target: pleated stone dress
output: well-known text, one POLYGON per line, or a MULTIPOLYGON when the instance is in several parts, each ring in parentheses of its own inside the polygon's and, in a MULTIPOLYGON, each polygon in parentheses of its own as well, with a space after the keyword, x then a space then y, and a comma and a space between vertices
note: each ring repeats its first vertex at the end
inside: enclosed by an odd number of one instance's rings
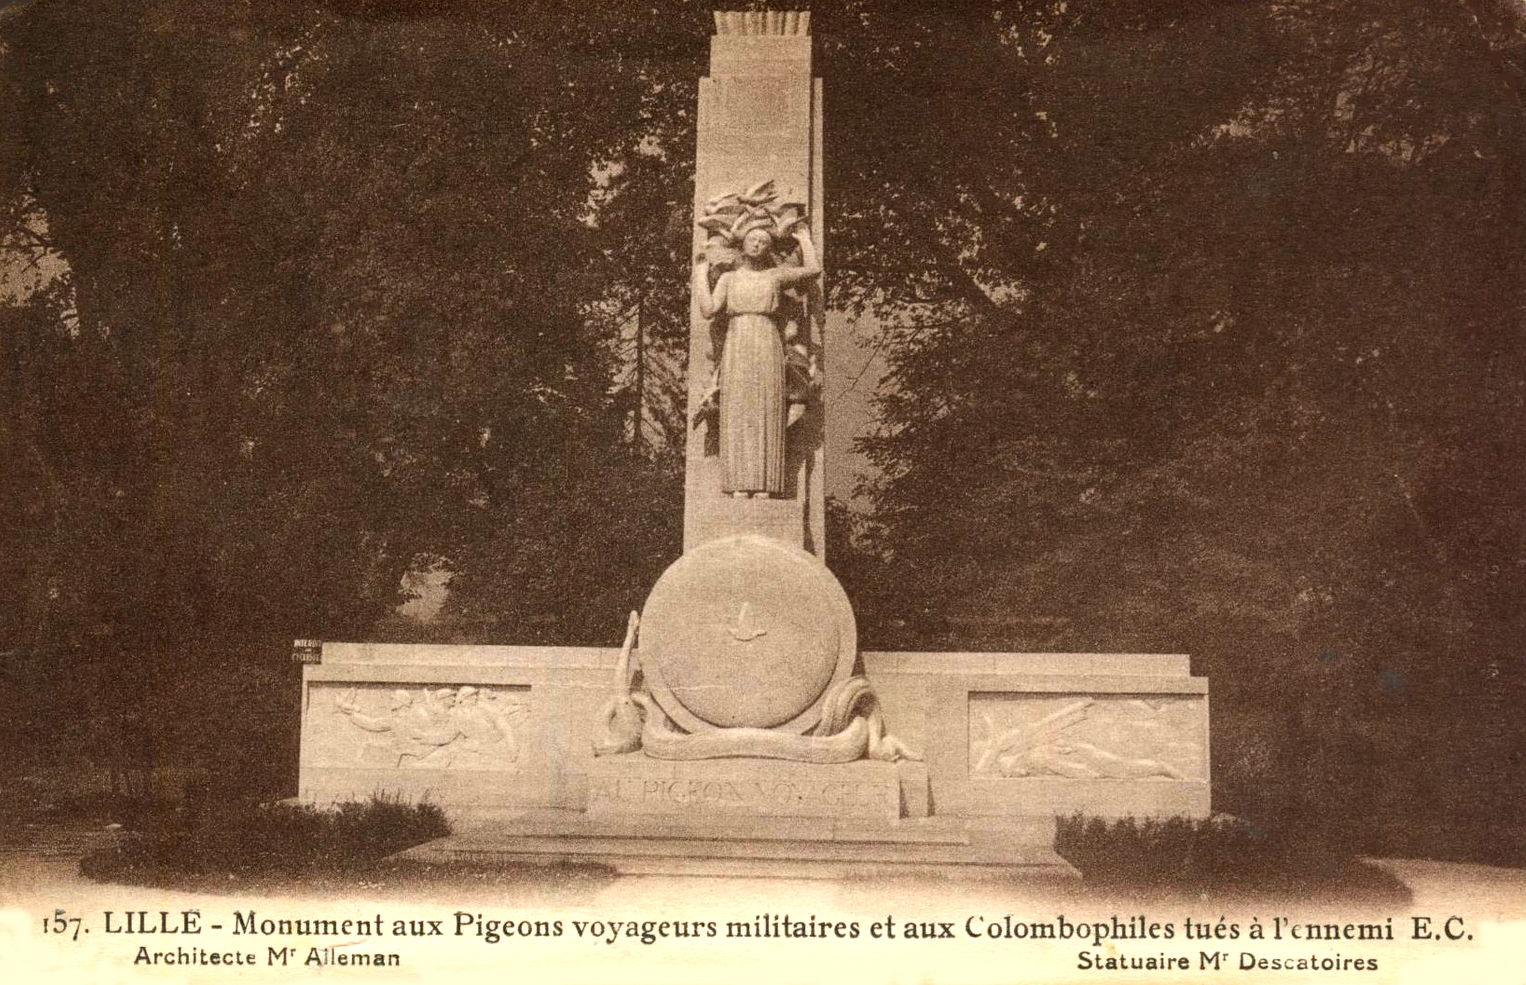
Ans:
POLYGON ((783 492, 785 412, 785 360, 781 335, 776 316, 780 298, 780 284, 771 270, 756 271, 740 268, 731 272, 725 303, 729 315, 720 368, 719 450, 722 467, 722 492, 734 492, 779 494, 783 492))

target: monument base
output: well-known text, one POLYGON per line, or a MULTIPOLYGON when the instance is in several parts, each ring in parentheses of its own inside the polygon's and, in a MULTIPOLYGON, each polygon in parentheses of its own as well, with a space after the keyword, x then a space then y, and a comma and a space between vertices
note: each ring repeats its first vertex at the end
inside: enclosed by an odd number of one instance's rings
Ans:
POLYGON ((323 643, 304 670, 300 798, 314 805, 379 795, 434 802, 445 809, 457 834, 406 853, 412 858, 486 866, 592 862, 619 872, 817 878, 916 875, 985 879, 1074 880, 1075 872, 1053 852, 1054 818, 1079 812, 1102 817, 1207 816, 1210 808, 1207 681, 1191 676, 1185 655, 863 653, 863 669, 886 721, 927 762, 806 764, 770 759, 657 760, 640 752, 595 756, 607 732, 603 715, 621 654, 617 649, 323 643))
POLYGON ((825 879, 829 880, 913 877, 1065 883, 1079 881, 1079 873, 1053 850, 1054 822, 1052 818, 970 819, 933 817, 892 821, 857 818, 648 816, 550 810, 528 810, 474 814, 455 834, 400 853, 396 858, 426 863, 484 867, 581 864, 607 867, 613 874, 825 879))

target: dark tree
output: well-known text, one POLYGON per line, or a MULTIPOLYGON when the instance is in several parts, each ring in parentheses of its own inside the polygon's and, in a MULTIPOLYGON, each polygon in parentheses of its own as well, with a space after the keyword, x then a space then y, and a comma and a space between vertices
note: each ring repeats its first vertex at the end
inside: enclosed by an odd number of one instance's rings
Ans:
POLYGON ((1522 444, 1523 154, 1519 23, 1507 5, 1414 3, 1071 2, 840 7, 824 18, 833 97, 833 283, 838 306, 879 318, 889 365, 877 430, 862 443, 879 472, 865 486, 871 509, 859 543, 879 564, 857 563, 859 613, 877 647, 1186 651, 1214 682, 1216 802, 1224 809, 1380 833, 1388 821, 1394 849, 1418 827, 1455 825, 1454 851, 1519 812, 1526 668, 1512 656, 1526 640, 1526 513, 1516 464, 1522 444))
POLYGON ((0 622, 7 671, 42 697, 13 722, 18 737, 52 721, 120 766, 124 749, 148 764, 266 735, 292 763, 293 637, 365 638, 398 603, 403 572, 440 563, 456 573, 450 598, 457 632, 490 642, 611 642, 678 544, 678 468, 671 452, 628 442, 617 379, 619 330, 628 310, 641 306, 647 348, 673 354, 687 337, 683 277, 692 154, 692 97, 705 32, 698 13, 672 3, 633 19, 624 8, 528 4, 453 14, 436 5, 251 5, 159 0, 146 4, 37 2, 7 13, 4 29, 3 233, 8 267, 31 272, 6 284, 4 446, 6 482, 5 576, 0 622))

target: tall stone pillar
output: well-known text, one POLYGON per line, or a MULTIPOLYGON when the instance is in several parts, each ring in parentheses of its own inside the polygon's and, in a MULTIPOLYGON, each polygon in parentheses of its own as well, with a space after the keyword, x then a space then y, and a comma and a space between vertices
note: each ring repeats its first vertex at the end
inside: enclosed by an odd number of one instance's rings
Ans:
MULTIPOLYGON (((695 199, 696 221, 709 201, 772 181, 780 200, 804 203, 819 254, 824 252, 821 83, 812 77, 808 12, 717 12, 711 46, 711 75, 699 81, 695 199)), ((804 415, 786 429, 785 490, 774 497, 737 499, 723 493, 714 424, 690 427, 686 450, 685 553, 715 539, 741 533, 761 534, 804 549, 823 560, 825 551, 823 473, 824 416, 819 397, 806 405, 804 415)), ((717 354, 710 320, 701 316, 696 305, 691 310, 688 386, 689 419, 692 425, 712 385, 717 354)), ((823 373, 826 365, 823 343, 824 310, 819 283, 810 288, 803 328, 823 373)), ((695 227, 694 254, 704 252, 707 234, 695 227)))

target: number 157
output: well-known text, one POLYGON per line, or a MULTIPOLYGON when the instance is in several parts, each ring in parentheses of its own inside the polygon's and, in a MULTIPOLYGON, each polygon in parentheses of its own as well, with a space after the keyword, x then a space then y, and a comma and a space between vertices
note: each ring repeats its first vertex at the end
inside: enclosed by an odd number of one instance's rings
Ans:
POLYGON ((72 940, 77 940, 80 932, 82 921, 81 917, 67 917, 64 909, 55 909, 51 917, 45 917, 43 921, 43 932, 61 935, 70 934, 72 940))

